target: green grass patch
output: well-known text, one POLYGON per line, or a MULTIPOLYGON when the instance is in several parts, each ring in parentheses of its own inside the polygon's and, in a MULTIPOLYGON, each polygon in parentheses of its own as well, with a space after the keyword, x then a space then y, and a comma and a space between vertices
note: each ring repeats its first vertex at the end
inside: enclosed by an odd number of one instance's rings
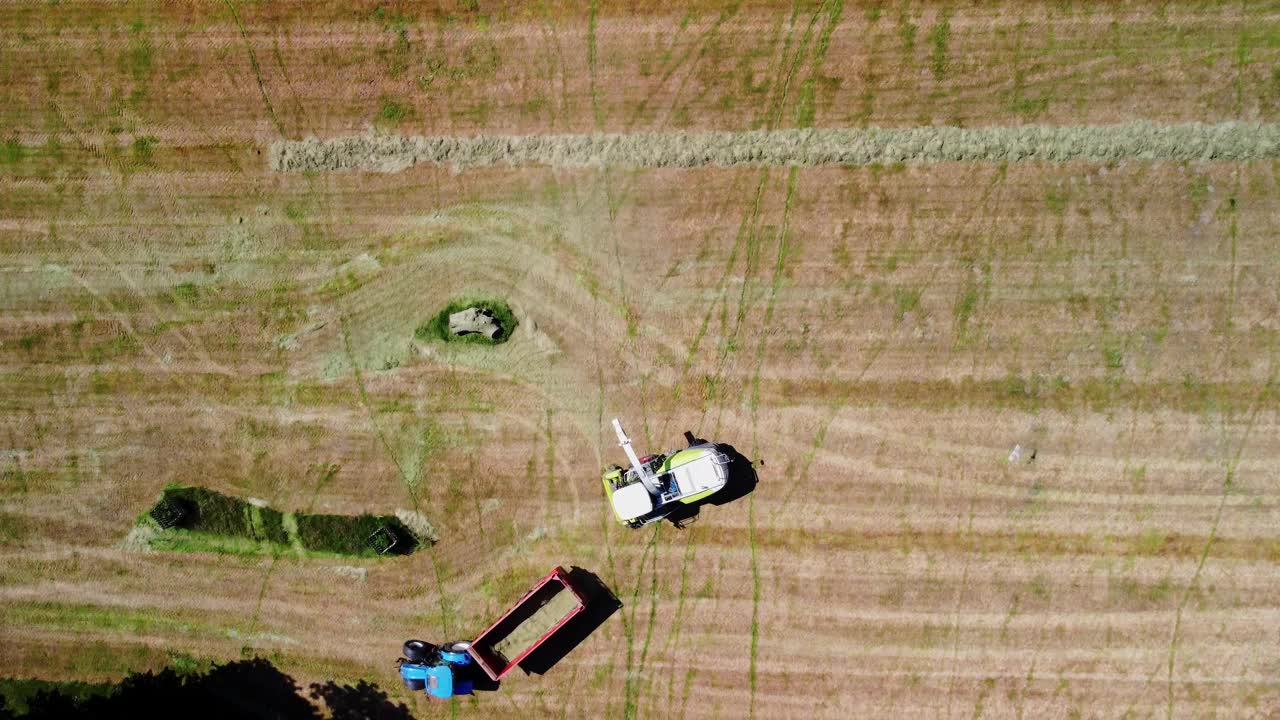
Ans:
POLYGON ((965 329, 977 306, 979 296, 979 292, 977 286, 968 286, 957 300, 955 305, 954 312, 957 329, 960 333, 965 329))
POLYGON ((253 556, 287 554, 297 554, 292 546, 284 545, 263 540, 238 537, 216 535, 182 529, 172 529, 161 532, 149 541, 149 547, 154 550, 168 552, 207 552, 225 555, 253 556))
POLYGON ((178 527, 196 532, 239 537, 253 538, 253 528, 249 518, 249 511, 252 506, 246 501, 200 487, 170 486, 163 491, 163 500, 181 507, 186 512, 178 527))
POLYGON ((182 302, 188 304, 193 304, 199 299, 200 293, 199 287, 193 283, 189 282, 185 282, 174 286, 172 291, 173 297, 182 302))
POLYGON ((12 165, 21 162, 25 153, 25 149, 17 137, 12 137, 6 140, 0 153, 0 162, 7 165, 12 165))
POLYGON ((904 52, 910 54, 914 49, 917 30, 917 26, 909 20, 907 14, 903 13, 900 18, 898 32, 904 52))
POLYGON ((1124 365, 1124 356, 1122 350, 1117 347, 1110 346, 1103 348, 1103 358, 1105 367, 1109 370, 1116 370, 1123 369, 1124 365))
POLYGON ((950 35, 949 15, 944 12, 938 23, 930 30, 929 39, 931 47, 930 60, 931 68, 935 77, 941 79, 946 73, 949 64, 948 57, 948 47, 950 35))
MULTIPOLYGON (((0 513, 0 540, 7 544, 18 541, 27 535, 28 523, 22 516, 5 513, 0 513)), ((26 482, 20 470, 1 476, 6 480, 15 480, 16 489, 21 492, 26 492, 26 482)))
POLYGON ((226 628, 213 621, 208 614, 195 611, 168 611, 158 614, 154 609, 43 601, 33 601, 6 605, 6 621, 15 626, 56 630, 83 635, 98 635, 109 633, 123 637, 158 636, 180 636, 186 638, 226 638, 226 628))
POLYGON ((146 80, 150 76, 153 66, 153 48, 149 38, 145 31, 145 24, 140 20, 132 23, 129 29, 130 38, 126 49, 122 55, 120 61, 121 69, 128 73, 136 81, 146 80))
POLYGON ((894 290, 894 298, 897 309, 897 319, 902 320, 907 313, 911 313, 918 309, 923 290, 907 287, 896 287, 894 290))
POLYGON ((380 99, 379 119, 390 122, 398 122, 406 119, 409 115, 409 108, 396 102, 390 98, 385 96, 380 99))
POLYGON ((109 696, 115 691, 116 685, 112 683, 93 683, 77 681, 53 681, 30 678, 0 678, 0 695, 7 710, 19 716, 27 714, 30 710, 33 699, 42 694, 57 694, 69 699, 76 703, 80 703, 91 698, 109 696))
POLYGON ((158 139, 152 136, 141 136, 134 139, 132 145, 132 151, 135 161, 139 164, 145 165, 150 164, 153 158, 158 139))
POLYGON ((43 342, 45 338, 45 333, 40 331, 20 337, 17 342, 18 346, 23 350, 30 351, 43 342))
POLYGON ((415 331, 415 336, 421 340, 439 340, 447 342, 476 342, 486 344, 500 344, 506 342, 518 326, 518 322, 509 306, 503 300, 482 296, 462 296, 450 302, 438 313, 415 331), (449 331, 449 315, 473 307, 490 311, 501 329, 492 340, 479 333, 458 336, 452 335, 449 331))
POLYGON ((389 529, 398 543, 387 554, 405 554, 415 549, 417 544, 409 530, 394 516, 378 516, 367 514, 356 516, 324 515, 319 514, 297 514, 296 521, 298 539, 305 550, 349 556, 373 557, 379 554, 369 543, 369 538, 381 529, 389 529))
POLYGON ((1044 202, 1047 209, 1054 214, 1060 217, 1064 215, 1069 201, 1069 195, 1066 190, 1059 188, 1051 188, 1045 191, 1044 202))
POLYGON ((159 502, 137 522, 156 531, 146 542, 154 550, 245 555, 269 555, 288 554, 307 556, 370 557, 409 554, 434 538, 421 538, 395 516, 365 514, 357 516, 294 514, 255 504, 200 487, 172 485, 166 487, 159 502), (172 527, 162 527, 161 521, 176 508, 180 517, 172 527), (380 541, 370 542, 370 537, 380 533, 380 541))

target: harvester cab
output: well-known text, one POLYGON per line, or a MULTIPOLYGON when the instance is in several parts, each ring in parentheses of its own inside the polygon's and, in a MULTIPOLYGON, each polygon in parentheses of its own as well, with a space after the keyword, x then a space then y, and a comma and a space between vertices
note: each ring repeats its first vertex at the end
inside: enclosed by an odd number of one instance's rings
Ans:
POLYGON ((679 509, 705 499, 725 486, 728 481, 729 456, 715 443, 700 441, 686 431, 687 448, 667 453, 638 457, 617 418, 612 423, 619 442, 629 461, 631 467, 612 466, 605 471, 602 480, 606 495, 619 522, 631 528, 637 528, 666 518, 679 509))
POLYGON ((423 691, 430 697, 446 699, 455 695, 472 695, 474 682, 474 661, 467 651, 469 642, 454 642, 441 647, 419 640, 409 640, 403 645, 403 656, 398 662, 398 668, 404 684, 409 690, 423 691))

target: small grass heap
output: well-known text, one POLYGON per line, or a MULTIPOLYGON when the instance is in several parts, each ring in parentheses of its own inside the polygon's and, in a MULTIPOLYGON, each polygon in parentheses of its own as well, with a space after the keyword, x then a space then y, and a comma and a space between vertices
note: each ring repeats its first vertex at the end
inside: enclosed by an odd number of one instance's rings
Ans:
POLYGON ((415 336, 420 340, 438 340, 446 342, 466 342, 488 344, 500 344, 506 342, 519 324, 510 308, 503 300, 480 296, 463 296, 450 301, 439 313, 415 330, 415 336), (472 307, 487 310, 492 313, 500 329, 492 340, 479 333, 473 333, 465 335, 453 335, 449 329, 449 316, 472 307))
POLYGON ((138 519, 138 525, 151 528, 154 532, 148 542, 152 549, 160 550, 246 554, 291 554, 303 556, 373 557, 410 554, 424 544, 434 543, 435 538, 413 530, 395 515, 366 515, 352 516, 283 512, 203 488, 174 484, 166 487, 156 505, 138 519), (176 515, 175 523, 164 522, 176 515))

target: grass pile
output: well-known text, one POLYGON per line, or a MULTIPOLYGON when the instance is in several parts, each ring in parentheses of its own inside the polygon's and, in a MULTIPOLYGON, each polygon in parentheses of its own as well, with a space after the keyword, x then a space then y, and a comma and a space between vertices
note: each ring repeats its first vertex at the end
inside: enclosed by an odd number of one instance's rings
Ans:
MULTIPOLYGON (((369 539, 381 530, 390 530, 394 544, 386 554, 406 554, 416 547, 416 542, 407 527, 396 516, 378 516, 367 514, 356 516, 349 516, 314 514, 297 514, 297 536, 303 547, 309 550, 352 556, 364 556, 379 555, 378 551, 369 543, 369 539)), ((379 547, 385 547, 385 543, 379 543, 379 547)))
POLYGON ((1165 124, 1149 122, 1067 126, 1030 125, 1006 127, 812 128, 733 132, 729 131, 568 134, 469 137, 365 135, 334 138, 277 141, 271 148, 271 164, 276 171, 297 172, 352 170, 398 172, 419 163, 450 164, 460 168, 500 165, 539 165, 553 167, 693 167, 862 165, 949 162, 1115 162, 1128 159, 1200 162, 1263 160, 1280 158, 1280 123, 1234 122, 1165 124))
POLYGON ((147 542, 153 550, 247 554, 290 554, 303 556, 376 557, 387 555, 405 555, 435 541, 434 534, 415 531, 397 516, 364 514, 353 516, 283 512, 204 488, 174 484, 166 487, 156 505, 140 517, 137 524, 151 529, 147 542), (171 527, 164 527, 156 518, 170 516, 176 507, 179 520, 171 527))
POLYGON ((438 313, 415 331, 415 336, 420 340, 437 340, 447 342, 464 342, 488 344, 500 344, 506 342, 519 324, 509 306, 502 299, 476 295, 470 295, 457 298, 451 301, 438 313), (481 333, 473 333, 465 335, 453 335, 449 330, 449 315, 474 307, 491 312, 501 330, 491 340, 481 333))
POLYGON ((554 628, 578 607, 578 600, 571 591, 565 588, 549 598, 531 615, 512 629, 508 635, 493 644, 493 650, 509 662, 518 656, 554 628))

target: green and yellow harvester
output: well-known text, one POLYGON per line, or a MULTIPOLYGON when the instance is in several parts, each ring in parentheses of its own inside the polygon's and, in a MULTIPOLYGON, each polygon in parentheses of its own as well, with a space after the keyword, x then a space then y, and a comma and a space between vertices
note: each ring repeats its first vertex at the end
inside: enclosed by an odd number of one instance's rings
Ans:
POLYGON ((614 513, 619 522, 631 528, 637 528, 661 520, 697 504, 725 487, 729 477, 730 457, 715 443, 699 440, 686 431, 687 448, 666 453, 638 457, 617 418, 612 421, 619 442, 630 462, 630 468, 613 465, 604 472, 602 482, 614 513))

